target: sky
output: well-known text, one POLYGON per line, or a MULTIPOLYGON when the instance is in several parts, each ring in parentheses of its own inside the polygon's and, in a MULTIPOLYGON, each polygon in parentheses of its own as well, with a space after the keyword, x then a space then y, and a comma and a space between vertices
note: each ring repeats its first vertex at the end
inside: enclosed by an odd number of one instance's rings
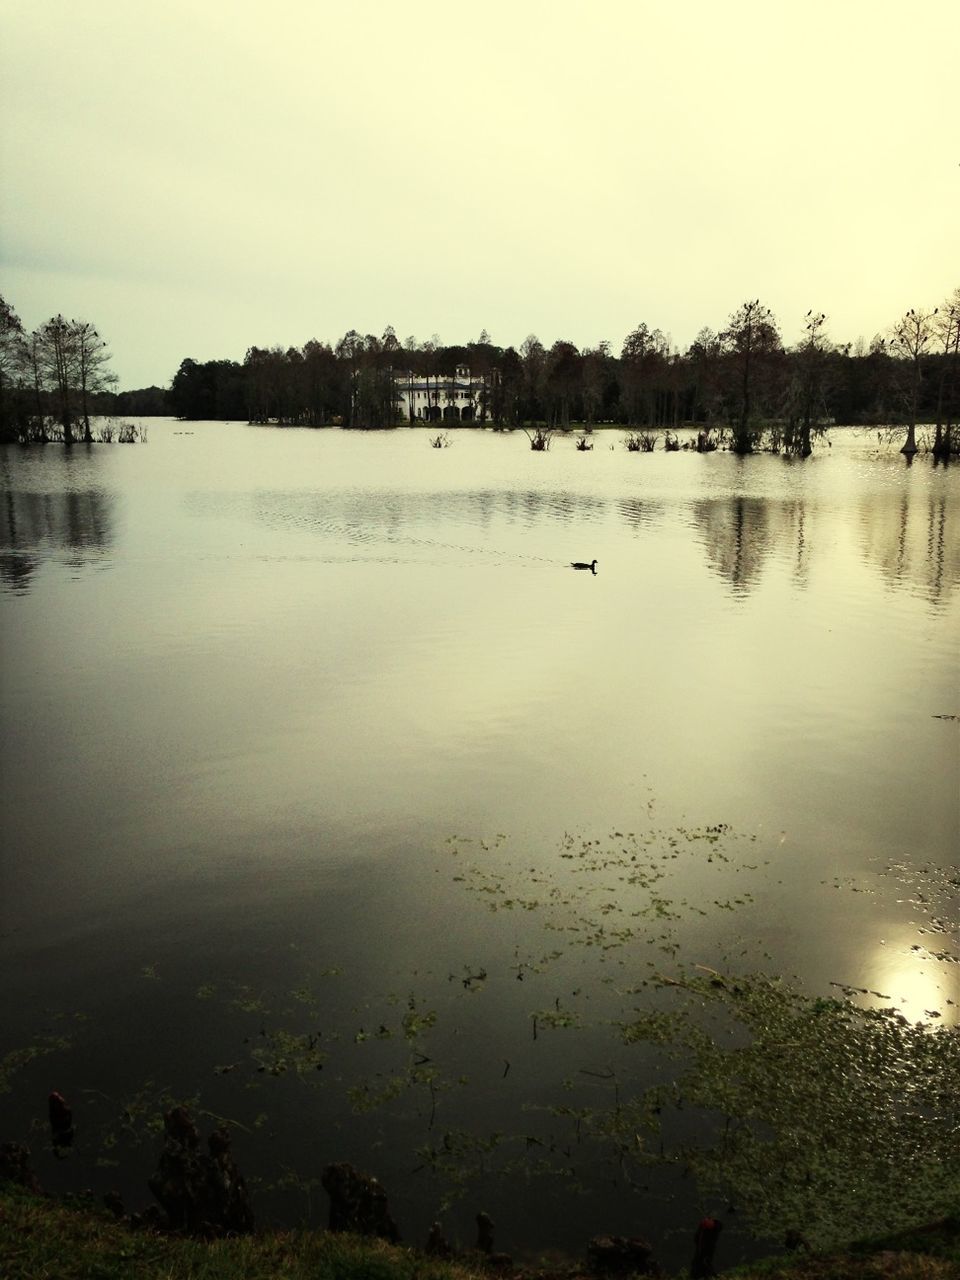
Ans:
POLYGON ((242 360, 248 347, 337 341, 348 330, 457 343, 475 340, 484 328, 499 346, 520 345, 528 334, 614 348, 642 321, 685 349, 704 325, 717 330, 745 299, 759 297, 777 316, 785 342, 797 341, 808 309, 827 312, 829 336, 840 343, 884 332, 910 307, 936 307, 960 282, 960 143, 955 98, 960 6, 956 0, 801 0, 491 0, 469 5, 452 0, 152 0, 0 0, 0 291, 30 330, 57 313, 93 321, 108 341, 121 388, 169 384, 183 358, 242 360))

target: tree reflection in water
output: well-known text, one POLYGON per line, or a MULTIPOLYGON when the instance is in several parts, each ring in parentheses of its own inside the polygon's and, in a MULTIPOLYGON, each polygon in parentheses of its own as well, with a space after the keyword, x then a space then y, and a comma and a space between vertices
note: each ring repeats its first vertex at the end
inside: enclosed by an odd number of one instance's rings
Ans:
POLYGON ((866 562, 878 570, 891 587, 903 587, 919 593, 932 604, 942 604, 950 590, 960 582, 960 540, 949 535, 956 512, 951 511, 953 494, 945 488, 941 493, 930 491, 920 495, 905 492, 875 494, 861 503, 859 515, 860 544, 866 562))
POLYGON ((696 521, 701 531, 708 562, 712 569, 730 582, 736 592, 747 592, 757 580, 770 547, 770 536, 768 512, 769 504, 764 498, 733 497, 695 503, 696 521))
POLYGON ((114 539, 113 518, 113 496, 98 490, 37 492, 8 490, 3 494, 3 518, 0 524, 0 577, 9 589, 17 593, 28 592, 40 561, 50 556, 63 556, 70 567, 81 568, 111 548, 114 539))

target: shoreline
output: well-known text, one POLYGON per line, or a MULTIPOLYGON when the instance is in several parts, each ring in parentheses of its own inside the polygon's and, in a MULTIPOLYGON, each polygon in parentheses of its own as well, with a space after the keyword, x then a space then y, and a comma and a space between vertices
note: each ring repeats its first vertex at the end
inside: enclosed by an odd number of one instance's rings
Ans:
MULTIPOLYGON (((266 1280, 273 1277, 297 1280, 475 1280, 495 1274, 519 1280, 581 1280, 598 1274, 582 1261, 553 1259, 517 1269, 475 1253, 451 1259, 435 1258, 418 1249, 351 1234, 317 1230, 269 1230, 208 1241, 149 1229, 133 1229, 79 1197, 71 1202, 38 1195, 6 1184, 0 1187, 0 1264, 9 1280, 34 1280, 41 1276, 56 1276, 58 1280, 112 1280, 134 1275, 139 1280, 235 1280, 266 1280)), ((716 1274, 753 1280, 943 1280, 960 1276, 960 1218, 955 1216, 891 1236, 851 1243, 847 1248, 818 1254, 772 1255, 752 1264, 726 1269, 720 1257, 716 1274)), ((668 1274, 657 1269, 646 1274, 680 1278, 689 1274, 686 1269, 668 1274)))

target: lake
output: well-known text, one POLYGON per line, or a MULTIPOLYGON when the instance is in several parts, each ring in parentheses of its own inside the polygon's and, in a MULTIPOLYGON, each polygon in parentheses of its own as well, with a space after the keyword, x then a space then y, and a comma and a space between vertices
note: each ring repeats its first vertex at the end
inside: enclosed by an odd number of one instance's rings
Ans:
POLYGON ((28 1142, 45 1185, 121 1187, 136 1208, 158 1149, 149 1125, 169 1097, 237 1123, 233 1150, 256 1191, 260 1219, 323 1220, 322 1165, 346 1159, 382 1178, 406 1239, 422 1240, 435 1216, 466 1243, 478 1208, 495 1217, 498 1249, 579 1248, 594 1233, 648 1234, 665 1263, 686 1264, 693 1224, 707 1210, 729 1219, 724 1264, 753 1247, 724 1202, 675 1171, 639 1174, 583 1123, 657 1069, 656 1051, 624 1045, 614 1026, 642 980, 678 962, 711 970, 781 973, 813 996, 847 995, 934 1028, 960 1022, 956 871, 960 832, 960 469, 906 461, 877 429, 834 429, 809 460, 625 451, 621 431, 597 430, 589 452, 565 436, 534 453, 523 434, 459 428, 436 450, 426 429, 372 433, 148 420, 146 444, 2 449, 2 852, 0 1054, 35 1046, 0 1098, 4 1137, 28 1142), (71 1160, 55 1162, 35 1121, 54 1086, 75 1105, 78 1138, 71 1160), (595 575, 568 566, 597 558, 595 575))

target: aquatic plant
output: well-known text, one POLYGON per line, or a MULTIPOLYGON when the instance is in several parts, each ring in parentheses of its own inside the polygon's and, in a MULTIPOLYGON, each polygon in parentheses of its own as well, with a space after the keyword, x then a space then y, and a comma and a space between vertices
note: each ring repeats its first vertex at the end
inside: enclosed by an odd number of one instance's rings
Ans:
POLYGON ((627 450, 633 452, 653 452, 658 438, 656 434, 648 432, 632 432, 627 434, 624 442, 627 450))
POLYGON ((70 1048, 72 1042, 70 1036, 46 1034, 36 1035, 28 1045, 7 1052, 0 1060, 0 1094, 11 1092, 13 1075, 42 1057, 63 1052, 70 1048))
POLYGON ((530 429, 524 428, 524 431, 530 443, 531 450, 536 451, 545 451, 549 449, 553 433, 551 429, 544 425, 539 424, 530 429))
POLYGON ((707 971, 661 981, 687 998, 670 1019, 650 1021, 645 1012, 620 1027, 627 1042, 660 1041, 681 1045, 689 1056, 686 1067, 654 1096, 662 1112, 664 1100, 698 1114, 699 1142, 682 1141, 669 1158, 689 1168, 703 1188, 729 1197, 760 1235, 781 1236, 787 1226, 798 1230, 817 1247, 947 1214, 960 1202, 960 1035, 953 1029, 914 1024, 892 1009, 862 1009, 849 1000, 810 996, 766 974, 724 975, 707 971))

